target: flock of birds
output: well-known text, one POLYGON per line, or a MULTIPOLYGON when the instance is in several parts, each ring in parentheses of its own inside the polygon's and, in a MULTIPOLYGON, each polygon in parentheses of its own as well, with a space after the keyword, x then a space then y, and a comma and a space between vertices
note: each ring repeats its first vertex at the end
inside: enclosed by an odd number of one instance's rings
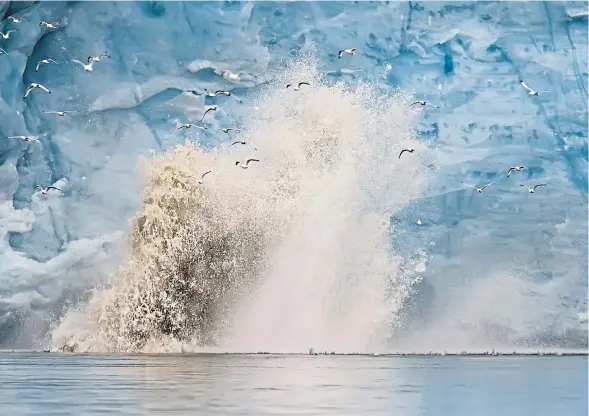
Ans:
MULTIPOLYGON (((96 56, 89 56, 86 64, 74 58, 71 62, 79 65, 87 72, 94 72, 94 64, 99 63, 105 58, 112 58, 106 51, 96 56)), ((204 88, 204 96, 209 97, 227 96, 235 98, 240 103, 244 102, 236 96, 230 91, 222 90, 210 91, 204 88)), ((40 83, 30 83, 25 92, 23 99, 27 98, 33 91, 38 89, 47 93, 52 92, 40 83)), ((520 85, 533 97, 549 91, 536 91, 529 87, 524 81, 520 79, 520 85)), ((177 130, 195 128, 208 130, 208 127, 189 123, 177 125, 177 130)), ((255 158, 249 158, 244 162, 236 161, 234 165, 246 170, 252 162, 260 162, 255 158)), ((352 56, 356 54, 358 48, 340 49, 337 55, 340 60, 344 54, 352 56)), ((299 91, 303 85, 310 86, 310 82, 302 81, 295 84, 286 84, 286 89, 291 88, 295 91, 299 91)), ((55 60, 48 58, 40 60, 36 65, 34 72, 38 72, 41 66, 53 63, 58 64, 55 60)), ((21 136, 10 136, 9 139, 19 139, 26 142, 37 140, 39 136, 19 135, 21 136)), ((480 193, 497 181, 493 181, 480 187, 462 182, 465 186, 470 187, 480 193)), ((201 124, 207 114, 219 110, 218 105, 211 105, 205 110, 200 120, 201 124)), ((77 111, 42 111, 46 114, 53 114, 62 117, 77 111)), ((510 177, 512 172, 521 172, 527 168, 523 166, 513 166, 507 170, 507 177, 510 177)), ((233 80, 239 80, 239 75, 223 70, 222 77, 233 80)), ((26 17, 7 16, 15 25, 24 21, 30 22, 26 17)), ((61 191, 59 187, 51 186, 43 188, 38 185, 34 188, 39 189, 42 194, 47 194, 51 189, 61 191)), ((41 21, 38 25, 53 29, 59 27, 59 23, 41 21)), ((20 29, 11 29, 5 32, 0 32, 0 36, 7 41, 12 34, 20 29)), ((414 101, 410 106, 418 105, 423 106, 429 105, 435 108, 439 107, 424 100, 414 101)), ((531 188, 523 184, 519 185, 527 188, 530 193, 534 193, 538 187, 547 186, 547 184, 541 183, 531 188)), ((412 148, 403 148, 399 154, 399 160, 405 152, 412 153, 416 150, 412 148)), ((203 185, 205 176, 213 172, 210 170, 203 173, 197 182, 203 185)), ((240 131, 237 129, 224 127, 219 129, 228 134, 232 131, 240 131)), ((195 90, 184 91, 199 96, 203 94, 195 90)), ((246 145, 245 141, 240 140, 232 143, 228 146, 239 144, 246 145)), ((0 55, 7 53, 0 47, 0 55)))

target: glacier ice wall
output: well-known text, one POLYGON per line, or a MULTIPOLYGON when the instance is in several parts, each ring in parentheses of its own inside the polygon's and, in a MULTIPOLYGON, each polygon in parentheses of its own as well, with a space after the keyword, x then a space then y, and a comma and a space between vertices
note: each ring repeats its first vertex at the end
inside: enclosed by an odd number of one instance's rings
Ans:
MULTIPOLYGON (((587 288, 587 18, 568 22, 565 10, 587 8, 587 2, 504 3, 370 2, 351 3, 271 2, 140 2, 2 2, 2 30, 20 29, 0 45, 7 53, 0 56, 0 346, 29 347, 70 305, 88 296, 91 289, 105 283, 110 270, 118 264, 130 215, 137 209, 143 184, 136 173, 138 156, 161 151, 185 139, 169 134, 178 122, 198 119, 209 99, 182 92, 189 89, 229 88, 245 98, 268 80, 266 73, 313 41, 316 45, 325 75, 334 80, 372 79, 390 87, 398 86, 442 107, 424 110, 417 128, 423 140, 438 150, 436 170, 423 196, 392 217, 394 248, 407 260, 402 266, 424 276, 406 306, 407 326, 393 340, 397 345, 438 347, 472 345, 484 338, 530 346, 586 346, 587 288), (530 168, 507 180, 500 180, 481 195, 459 184, 501 179, 508 166, 523 164, 530 168), (106 51, 112 56, 89 74, 70 62, 106 51), (53 90, 50 95, 35 90, 26 101, 22 97, 29 82, 39 82, 53 90), (40 195, 33 187, 58 184, 64 195, 40 195), (548 182, 550 186, 528 195, 518 183, 548 182), (519 85, 519 79, 548 94, 530 98, 519 85), (351 59, 337 59, 338 48, 358 47, 361 51, 351 59), (8 135, 41 135, 39 142, 19 142, 8 135), (220 75, 225 68, 243 75, 237 83, 220 75), (60 118, 41 111, 76 110, 77 114, 60 118), (55 31, 37 26, 40 20, 61 22, 55 31), (31 22, 11 23, 6 15, 26 16, 31 22), (58 61, 35 70, 37 61, 49 57, 58 61)), ((203 146, 214 146, 226 138, 212 134, 202 137, 203 146)), ((239 108, 227 101, 231 114, 239 116, 239 108)), ((230 116, 216 114, 218 122, 230 116)))

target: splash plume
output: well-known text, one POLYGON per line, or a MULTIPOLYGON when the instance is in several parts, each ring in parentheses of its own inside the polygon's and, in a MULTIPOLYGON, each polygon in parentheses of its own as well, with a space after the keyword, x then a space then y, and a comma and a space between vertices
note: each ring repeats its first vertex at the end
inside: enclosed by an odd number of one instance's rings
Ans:
POLYGON ((390 254, 388 216, 420 193, 424 180, 422 157, 427 153, 424 145, 412 139, 413 110, 407 108, 411 98, 397 91, 385 94, 372 84, 355 85, 331 84, 320 74, 318 63, 311 54, 291 63, 263 90, 250 100, 252 105, 234 139, 252 143, 252 147, 234 147, 205 152, 198 145, 187 142, 147 162, 147 179, 142 205, 132 220, 126 261, 110 278, 108 287, 97 292, 83 312, 70 312, 53 333, 53 346, 82 351, 172 351, 180 348, 216 346, 232 351, 300 351, 312 347, 356 351, 383 344, 390 336, 399 306, 413 280, 397 272, 397 259, 390 254), (291 95, 280 87, 303 78, 312 85, 291 95), (254 157, 261 160, 245 170, 235 166, 235 161, 254 157), (415 147, 414 157, 397 160, 400 147, 415 147), (197 184, 201 171, 210 169, 214 172, 203 185, 197 184))

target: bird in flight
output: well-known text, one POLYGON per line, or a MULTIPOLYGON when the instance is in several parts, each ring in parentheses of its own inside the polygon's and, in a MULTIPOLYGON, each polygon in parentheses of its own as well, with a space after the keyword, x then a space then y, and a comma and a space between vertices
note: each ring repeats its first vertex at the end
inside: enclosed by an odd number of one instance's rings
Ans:
POLYGON ((32 90, 37 89, 41 89, 46 92, 49 93, 51 93, 52 92, 42 85, 37 83, 31 83, 29 87, 27 89, 25 93, 24 98, 25 98, 29 95, 32 90))
POLYGON ((87 60, 88 63, 95 62, 100 62, 102 58, 108 57, 106 58, 111 58, 111 56, 107 54, 107 52, 106 51, 96 56, 89 56, 87 60))
POLYGON ((0 37, 1 35, 4 40, 8 40, 10 37, 11 33, 17 32, 19 30, 17 29, 10 29, 12 30, 8 30, 5 34, 4 32, 0 32, 0 37))
POLYGON ((76 113, 76 111, 44 111, 43 109, 43 113, 48 114, 55 114, 62 117, 66 115, 67 114, 72 113, 76 113))
POLYGON ((186 129, 194 127, 202 129, 207 129, 204 127, 189 123, 184 123, 186 124, 180 124, 177 128, 177 130, 179 130, 183 128, 187 128, 186 129))
MULTIPOLYGON (((216 97, 222 95, 227 96, 231 96, 237 100, 238 102, 242 103, 242 100, 235 96, 232 92, 224 90, 218 90, 214 92, 209 92, 208 89, 205 89, 206 93, 206 96, 211 97, 216 97)), ((195 91, 191 91, 192 93, 196 95, 200 95, 195 91)))
POLYGON ((39 69, 42 64, 50 64, 48 63, 52 62, 57 64, 57 62, 52 59, 43 59, 38 62, 36 66, 35 72, 38 72, 39 69))
POLYGON ((13 23, 19 23, 23 21, 27 21, 30 22, 27 18, 23 17, 19 18, 15 18, 14 16, 8 16, 7 18, 12 20, 13 23))
POLYGON ((244 165, 242 162, 241 166, 239 161, 236 161, 235 166, 240 165, 243 169, 247 169, 250 162, 259 162, 259 160, 257 159, 248 159, 245 163, 244 165))
POLYGON ((36 141, 37 140, 39 136, 26 136, 22 135, 20 136, 10 136, 7 138, 11 139, 16 138, 26 142, 32 141, 36 141))
POLYGON ((410 106, 412 106, 416 104, 420 104, 422 106, 429 105, 435 108, 439 108, 439 107, 428 102, 424 100, 419 100, 421 101, 417 101, 411 104, 410 106))
POLYGON ((41 21, 39 25, 40 26, 45 26, 49 29, 54 29, 58 27, 59 25, 59 23, 58 22, 54 22, 50 23, 43 21, 41 21))
POLYGON ((340 60, 344 53, 351 55, 354 55, 357 48, 353 48, 349 49, 345 49, 339 50, 338 55, 338 60, 339 58, 340 60))
POLYGON ((520 186, 526 186, 528 189, 529 193, 535 193, 535 189, 538 187, 545 186, 547 186, 547 184, 538 184, 536 185, 532 188, 530 188, 523 184, 520 184, 520 186))
POLYGON ((545 90, 541 92, 533 90, 522 80, 520 80, 520 83, 522 87, 529 91, 528 95, 538 96, 542 93, 545 93, 549 91, 547 90, 545 90))
MULTIPOLYGON (((294 91, 298 91, 302 85, 309 85, 310 87, 310 83, 306 82, 299 82, 297 87, 293 87, 294 91)), ((291 87, 292 87, 292 83, 291 85, 290 83, 286 85, 286 87, 287 89, 291 87)))
POLYGON ((48 191, 52 189, 54 189, 60 191, 61 191, 61 189, 53 186, 50 186, 46 188, 42 188, 41 186, 37 185, 36 188, 40 190, 42 194, 47 194, 48 191))
POLYGON ((198 182, 199 184, 203 184, 204 177, 208 174, 212 172, 213 171, 208 171, 204 173, 203 173, 200 180, 198 182))
POLYGON ((201 119, 201 121, 203 120, 207 113, 209 113, 211 111, 215 111, 219 108, 215 105, 211 106, 210 106, 204 113, 201 119))
POLYGON ((230 131, 241 131, 240 129, 228 128, 223 128, 221 129, 224 133, 229 134, 230 131))
POLYGON ((515 166, 508 169, 507 177, 510 177, 511 172, 514 171, 518 171, 518 172, 526 169, 526 167, 524 166, 515 166))
POLYGON ((478 188, 475 186, 467 184, 463 182, 461 183, 464 185, 468 187, 474 188, 475 189, 480 193, 482 193, 484 189, 493 184, 495 181, 492 182, 485 185, 480 188, 478 188))
POLYGON ((85 64, 82 62, 76 59, 73 59, 72 62, 78 64, 82 66, 86 72, 93 72, 93 65, 95 61, 92 61, 87 64, 85 64))
POLYGON ((400 153, 398 157, 400 160, 401 155, 405 152, 413 153, 416 150, 412 148, 405 148, 407 149, 403 149, 400 153))

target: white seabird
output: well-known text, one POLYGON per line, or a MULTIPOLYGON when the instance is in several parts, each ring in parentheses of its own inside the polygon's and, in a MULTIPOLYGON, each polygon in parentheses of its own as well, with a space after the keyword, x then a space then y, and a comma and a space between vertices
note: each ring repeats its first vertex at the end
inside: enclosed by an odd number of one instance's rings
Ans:
POLYGON ((194 127, 202 129, 206 129, 206 127, 204 127, 189 123, 183 123, 185 124, 180 124, 177 128, 177 130, 179 130, 183 128, 187 128, 186 129, 194 127))
POLYGON ((224 133, 229 134, 230 131, 241 131, 240 129, 230 128, 223 128, 221 129, 224 133))
POLYGON ((524 186, 528 188, 529 193, 535 193, 535 189, 538 187, 543 186, 547 186, 547 184, 538 184, 536 185, 532 188, 530 188, 523 184, 520 184, 520 186, 524 186))
POLYGON ((62 117, 66 115, 66 114, 73 113, 77 113, 77 111, 44 111, 43 109, 43 113, 48 114, 55 114, 62 117))
MULTIPOLYGON (((294 91, 299 91, 300 87, 303 85, 309 85, 310 87, 310 83, 306 82, 299 82, 297 87, 293 87, 294 91)), ((287 89, 291 87, 292 87, 292 83, 291 85, 290 83, 286 85, 286 87, 287 89)))
POLYGON ((520 83, 522 87, 529 91, 528 95, 538 96, 542 93, 545 93, 549 91, 547 90, 545 90, 541 92, 533 90, 522 80, 520 80, 520 83))
POLYGON ((39 69, 42 64, 50 64, 48 63, 52 62, 57 64, 57 62, 52 59, 43 59, 38 62, 36 66, 35 72, 38 72, 39 69))
POLYGON ((85 64, 82 62, 76 59, 74 59, 70 62, 76 63, 82 66, 86 72, 93 72, 93 65, 95 61, 92 61, 87 64, 85 64))
POLYGON ((13 23, 17 23, 16 24, 21 22, 24 21, 30 22, 31 21, 24 17, 18 18, 13 17, 15 16, 8 16, 7 18, 12 20, 13 23))
POLYGON ((44 21, 41 21, 39 25, 40 26, 45 26, 49 29, 54 29, 58 27, 59 25, 59 23, 57 22, 53 22, 49 23, 44 21))
POLYGON ((239 165, 244 169, 247 169, 250 162, 259 162, 259 160, 257 159, 248 159, 245 163, 244 165, 242 162, 241 166, 239 161, 236 161, 235 164, 236 166, 239 165))
POLYGON ((217 111, 218 107, 215 105, 208 107, 207 109, 204 113, 201 119, 201 121, 203 120, 207 113, 209 113, 211 111, 217 111))
POLYGON ((87 60, 88 63, 95 62, 100 62, 102 58, 106 58, 104 57, 110 58, 112 59, 110 55, 107 54, 107 51, 106 51, 96 56, 89 56, 87 60))
POLYGON ((485 188, 493 184, 496 181, 492 181, 492 182, 485 185, 480 188, 478 188, 475 186, 467 184, 463 182, 461 183, 464 185, 468 187, 474 188, 475 189, 480 193, 482 193, 485 188))
POLYGON ((354 55, 357 48, 351 48, 349 49, 343 49, 338 51, 338 60, 339 58, 340 60, 344 53, 351 55, 354 55))
POLYGON ((229 147, 230 147, 236 144, 240 144, 244 145, 247 143, 244 141, 236 141, 229 145, 229 147))
MULTIPOLYGON (((221 95, 234 97, 238 102, 242 103, 242 100, 235 96, 232 92, 224 90, 218 90, 214 92, 210 92, 206 89, 204 90, 208 93, 206 93, 206 96, 211 97, 216 97, 221 95)), ((190 91, 194 94, 196 92, 192 91, 190 91)))
POLYGON ((581 11, 566 11, 567 19, 569 21, 571 21, 576 18, 581 18, 589 16, 589 11, 585 10, 581 11))
POLYGON ((412 148, 405 148, 407 149, 403 149, 400 153, 398 157, 399 159, 403 153, 406 152, 412 153, 416 150, 412 148))
POLYGON ((203 173, 200 180, 198 182, 199 184, 203 184, 204 177, 208 174, 212 172, 213 171, 208 171, 204 173, 203 173))
POLYGON ((60 191, 61 191, 61 189, 53 186, 50 186, 46 188, 42 188, 41 186, 37 185, 35 188, 37 189, 38 188, 42 194, 47 194, 47 193, 50 189, 54 189, 60 191))
POLYGON ((439 107, 428 102, 424 100, 419 100, 421 101, 417 101, 411 104, 410 106, 412 106, 416 104, 420 104, 422 106, 429 105, 435 108, 439 108, 439 107))
POLYGON ((26 136, 23 135, 19 136, 10 136, 7 138, 11 139, 16 138, 26 142, 33 141, 37 141, 39 136, 26 136))
POLYGON ((17 29, 10 29, 12 30, 8 30, 5 34, 4 32, 0 32, 0 34, 4 40, 8 40, 10 37, 11 33, 17 32, 19 30, 17 29))
POLYGON ((228 70, 224 70, 220 72, 223 78, 234 81, 239 81, 243 72, 241 72, 238 74, 236 74, 228 70))
POLYGON ((524 166, 515 166, 508 169, 507 177, 510 177, 511 172, 514 171, 518 171, 518 172, 526 169, 526 167, 524 166))
POLYGON ((42 85, 37 83, 31 83, 29 87, 27 89, 25 93, 24 98, 26 98, 30 93, 33 89, 41 89, 46 92, 49 93, 51 93, 52 92, 42 85))

